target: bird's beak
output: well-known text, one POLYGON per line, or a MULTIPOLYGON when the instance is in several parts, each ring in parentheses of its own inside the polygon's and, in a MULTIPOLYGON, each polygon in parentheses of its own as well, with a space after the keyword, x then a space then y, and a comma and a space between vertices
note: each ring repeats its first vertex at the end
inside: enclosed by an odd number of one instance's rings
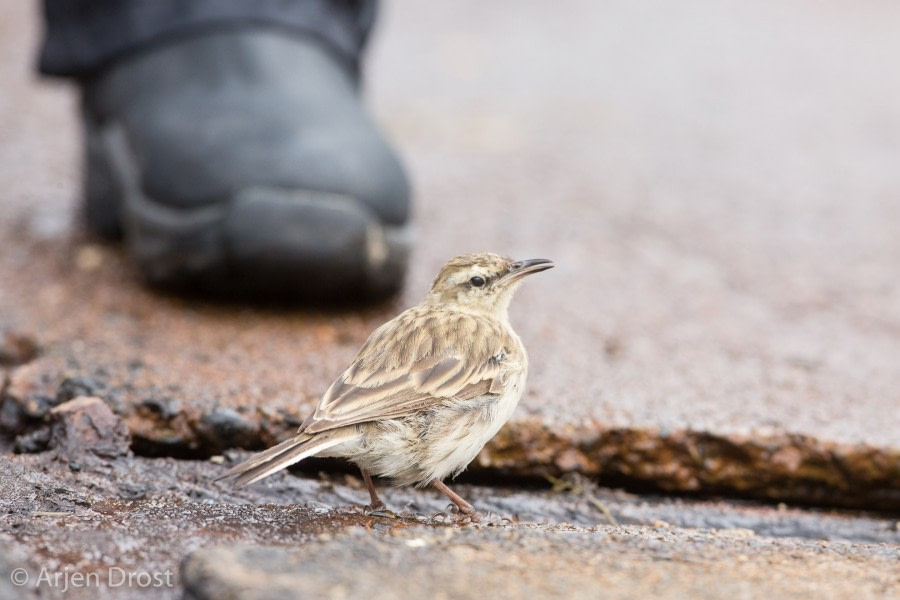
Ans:
POLYGON ((527 275, 540 272, 551 268, 555 265, 551 260, 545 259, 529 259, 516 262, 510 265, 508 272, 501 277, 499 281, 506 285, 519 280, 527 275))

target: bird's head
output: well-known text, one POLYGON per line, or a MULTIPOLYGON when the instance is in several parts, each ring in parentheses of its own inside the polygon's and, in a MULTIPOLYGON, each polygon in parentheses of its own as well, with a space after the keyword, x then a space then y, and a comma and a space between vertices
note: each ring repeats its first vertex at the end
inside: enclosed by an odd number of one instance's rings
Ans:
POLYGON ((552 261, 545 259, 516 260, 491 253, 478 253, 455 257, 445 264, 435 279, 425 300, 428 304, 444 306, 463 311, 489 314, 500 317, 505 317, 507 308, 514 293, 525 276, 545 270, 554 266, 552 261))

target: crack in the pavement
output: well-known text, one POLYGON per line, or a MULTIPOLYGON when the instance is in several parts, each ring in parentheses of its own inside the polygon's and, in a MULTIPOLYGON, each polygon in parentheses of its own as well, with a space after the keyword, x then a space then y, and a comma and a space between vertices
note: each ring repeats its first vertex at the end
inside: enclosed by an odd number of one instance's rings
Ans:
MULTIPOLYGON (((759 436, 715 434, 692 430, 665 431, 637 428, 613 428, 594 423, 583 427, 551 426, 538 419, 513 419, 483 450, 462 480, 491 484, 536 486, 548 476, 578 473, 600 483, 627 489, 697 496, 722 496, 811 505, 900 512, 900 452, 871 446, 834 443, 796 434, 759 436)), ((202 408, 168 393, 163 401, 160 390, 140 389, 127 385, 114 386, 95 374, 56 372, 52 360, 37 359, 4 374, 0 431, 16 439, 20 451, 40 451, 45 436, 36 435, 46 424, 50 408, 77 395, 95 395, 102 398, 127 424, 132 437, 131 450, 140 456, 205 459, 231 448, 261 449, 293 433, 296 423, 295 415, 259 408, 254 412, 242 412, 221 406, 202 408)), ((322 463, 326 469, 341 469, 334 461, 322 463)))

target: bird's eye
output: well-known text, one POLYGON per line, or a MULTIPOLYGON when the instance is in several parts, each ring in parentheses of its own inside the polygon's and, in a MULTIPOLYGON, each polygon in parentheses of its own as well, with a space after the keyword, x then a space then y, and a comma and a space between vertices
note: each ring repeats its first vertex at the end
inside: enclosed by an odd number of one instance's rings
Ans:
POLYGON ((485 283, 485 279, 479 276, 475 276, 470 279, 470 281, 471 285, 475 287, 482 287, 485 283))

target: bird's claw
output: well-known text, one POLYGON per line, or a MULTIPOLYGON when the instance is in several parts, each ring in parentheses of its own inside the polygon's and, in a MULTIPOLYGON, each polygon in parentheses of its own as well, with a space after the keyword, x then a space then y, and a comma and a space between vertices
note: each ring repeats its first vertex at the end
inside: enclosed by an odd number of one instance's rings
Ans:
POLYGON ((475 523, 480 523, 480 516, 475 512, 464 512, 454 505, 447 507, 446 512, 439 512, 434 514, 430 517, 429 521, 436 524, 445 524, 451 522, 457 524, 468 522, 475 523))
POLYGON ((481 519, 477 512, 473 512, 469 513, 465 512, 461 512, 457 515, 455 519, 457 523, 463 523, 467 521, 471 523, 480 523, 481 519))
POLYGON ((445 510, 445 513, 437 513, 442 514, 450 513, 453 517, 455 522, 460 523, 468 520, 474 523, 480 522, 480 517, 473 507, 467 510, 460 507, 455 504, 449 504, 445 510))
POLYGON ((366 516, 370 516, 390 518, 394 519, 399 518, 399 515, 388 509, 384 503, 366 505, 363 509, 363 514, 366 516))

